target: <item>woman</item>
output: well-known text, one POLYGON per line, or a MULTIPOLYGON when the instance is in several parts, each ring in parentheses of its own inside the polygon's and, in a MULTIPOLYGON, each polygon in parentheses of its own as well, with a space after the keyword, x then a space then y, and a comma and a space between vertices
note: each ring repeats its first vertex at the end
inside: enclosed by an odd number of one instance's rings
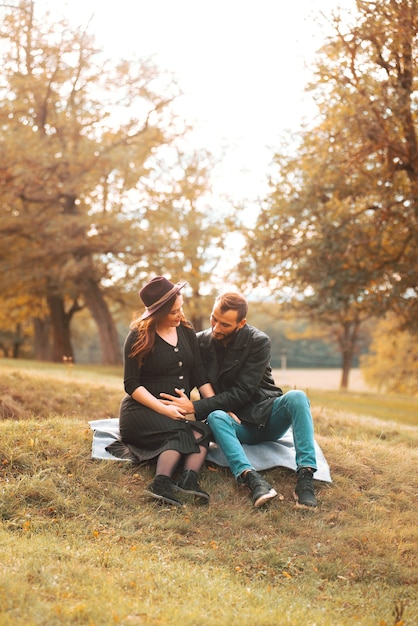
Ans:
POLYGON ((120 434, 123 443, 135 446, 138 460, 146 461, 157 457, 156 474, 153 481, 146 489, 146 494, 167 504, 182 506, 177 497, 178 492, 193 495, 201 503, 209 503, 209 495, 199 487, 198 474, 206 458, 211 433, 208 424, 191 419, 172 404, 161 399, 160 393, 177 394, 179 389, 189 396, 192 389, 196 386, 203 397, 211 397, 214 393, 201 363, 198 345, 193 327, 183 316, 183 298, 180 292, 186 282, 174 284, 162 276, 157 276, 144 286, 139 294, 146 308, 144 313, 132 323, 124 346, 124 387, 128 395, 122 401, 120 413, 120 434), (182 460, 184 470, 176 484, 170 480, 182 460))

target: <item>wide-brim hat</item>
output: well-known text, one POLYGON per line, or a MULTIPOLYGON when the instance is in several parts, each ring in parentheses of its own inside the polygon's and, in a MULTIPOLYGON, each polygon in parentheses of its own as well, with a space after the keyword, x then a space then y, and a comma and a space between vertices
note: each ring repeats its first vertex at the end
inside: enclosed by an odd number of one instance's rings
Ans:
POLYGON ((163 276, 156 276, 139 291, 139 295, 146 308, 140 319, 145 319, 155 313, 183 288, 187 281, 180 282, 175 284, 170 281, 163 276))

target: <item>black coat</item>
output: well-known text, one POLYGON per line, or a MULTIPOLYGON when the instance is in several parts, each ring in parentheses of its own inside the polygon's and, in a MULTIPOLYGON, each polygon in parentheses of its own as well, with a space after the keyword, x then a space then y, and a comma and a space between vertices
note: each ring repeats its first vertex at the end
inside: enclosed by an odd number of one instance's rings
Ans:
POLYGON ((195 401, 194 406, 197 419, 203 419, 213 410, 220 409, 233 412, 243 421, 261 426, 265 425, 269 419, 274 398, 283 395, 282 390, 274 384, 270 363, 270 339, 266 334, 247 324, 239 330, 233 342, 228 346, 225 357, 219 367, 211 329, 200 332, 197 335, 203 365, 215 390, 216 396, 195 401))

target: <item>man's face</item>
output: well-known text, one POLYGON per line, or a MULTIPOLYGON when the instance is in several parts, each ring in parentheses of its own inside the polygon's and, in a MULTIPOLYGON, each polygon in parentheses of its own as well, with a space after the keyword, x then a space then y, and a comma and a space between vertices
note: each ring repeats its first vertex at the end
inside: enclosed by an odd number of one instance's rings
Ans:
POLYGON ((246 318, 237 323, 238 312, 234 310, 229 310, 222 312, 220 306, 215 306, 212 311, 210 320, 211 322, 212 332, 214 339, 226 345, 246 323, 246 318))

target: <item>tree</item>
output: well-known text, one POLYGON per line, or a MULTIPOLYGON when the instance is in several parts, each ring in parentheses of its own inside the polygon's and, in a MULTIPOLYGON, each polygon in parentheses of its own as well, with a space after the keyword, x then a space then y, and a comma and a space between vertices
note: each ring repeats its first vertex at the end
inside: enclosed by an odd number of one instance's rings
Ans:
MULTIPOLYGON (((159 147, 170 142, 178 131, 167 108, 178 91, 174 83, 168 84, 151 62, 122 62, 113 67, 104 61, 92 38, 81 29, 72 29, 66 20, 54 21, 46 15, 37 17, 35 0, 20 0, 1 7, 2 81, 0 104, 0 137, 3 149, 0 159, 1 212, 0 234, 6 243, 0 256, 1 290, 12 291, 17 281, 34 302, 46 304, 53 333, 52 359, 59 361, 65 356, 72 356, 70 325, 73 315, 83 307, 88 307, 98 326, 104 364, 121 362, 120 349, 113 321, 106 300, 106 281, 112 286, 112 273, 118 259, 126 260, 134 246, 132 220, 124 209, 130 201, 129 194, 147 170, 147 161, 159 147)), ((34 332, 45 329, 45 324, 36 323, 34 332)))
POLYGON ((29 351, 29 339, 32 334, 32 327, 30 321, 29 308, 30 304, 24 296, 18 294, 8 299, 7 308, 3 307, 0 308, 0 351, 4 357, 17 358, 23 356, 23 352, 27 354, 29 351))
POLYGON ((380 320, 375 329, 373 336, 370 353, 361 358, 361 369, 365 379, 369 384, 390 393, 396 393, 418 395, 418 348, 415 335, 407 331, 399 331, 397 317, 392 314, 380 320))
POLYGON ((210 176, 214 163, 213 156, 206 150, 187 151, 173 147, 170 151, 170 156, 164 154, 165 162, 154 160, 147 177, 141 180, 142 195, 140 205, 133 210, 136 221, 132 228, 137 238, 136 252, 131 255, 138 260, 130 266, 129 273, 136 285, 154 275, 166 274, 174 281, 184 279, 188 281, 186 304, 187 315, 197 331, 203 329, 203 321, 212 303, 212 298, 208 298, 216 269, 223 255, 225 238, 231 231, 228 227, 230 217, 228 213, 223 217, 208 204, 211 190, 210 176))
POLYGON ((271 180, 271 192, 263 204, 255 229, 249 233, 247 251, 251 259, 253 280, 263 280, 301 314, 327 325, 337 338, 342 356, 341 388, 346 388, 361 325, 368 319, 382 316, 389 310, 395 310, 405 327, 416 330, 418 277, 416 254, 418 239, 418 167, 416 101, 417 62, 417 8, 415 0, 398 1, 383 0, 379 2, 356 2, 357 14, 352 26, 344 23, 338 14, 331 19, 335 32, 319 53, 313 82, 309 87, 315 97, 319 115, 312 126, 301 130, 298 148, 291 153, 284 151, 275 155, 275 171, 271 180))

